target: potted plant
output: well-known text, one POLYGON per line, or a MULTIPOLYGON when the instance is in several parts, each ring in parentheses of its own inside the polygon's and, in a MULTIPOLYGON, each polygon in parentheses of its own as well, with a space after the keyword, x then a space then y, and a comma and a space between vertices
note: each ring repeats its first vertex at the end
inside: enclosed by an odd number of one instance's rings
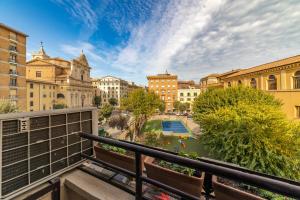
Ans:
POLYGON ((239 199, 248 200, 264 200, 264 198, 262 198, 253 194, 247 192, 233 187, 232 186, 234 185, 229 183, 229 181, 226 185, 226 181, 221 181, 219 177, 213 176, 212 179, 214 191, 215 196, 216 200, 241 200, 239 199))
MULTIPOLYGON (((98 159, 105 162, 116 166, 130 171, 135 173, 135 161, 134 152, 128 151, 124 149, 110 145, 106 144, 99 144, 94 146, 96 157, 98 159)), ((142 164, 146 158, 147 157, 142 155, 142 164)))
MULTIPOLYGON (((201 194, 204 177, 201 173, 197 173, 197 171, 193 169, 164 161, 154 160, 153 162, 145 161, 145 165, 146 171, 147 176, 152 179, 160 182, 182 191, 189 194, 200 198, 201 194)), ((195 157, 190 155, 179 153, 182 155, 192 158, 195 157)))

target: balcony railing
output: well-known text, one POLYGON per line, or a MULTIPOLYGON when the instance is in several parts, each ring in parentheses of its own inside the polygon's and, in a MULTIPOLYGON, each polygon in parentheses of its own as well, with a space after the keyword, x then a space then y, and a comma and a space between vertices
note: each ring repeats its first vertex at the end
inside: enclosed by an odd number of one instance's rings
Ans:
POLYGON ((127 192, 134 194, 136 199, 144 199, 142 191, 142 187, 143 183, 147 183, 163 189, 180 196, 184 199, 198 200, 200 198, 177 189, 161 182, 148 177, 143 174, 142 156, 147 156, 160 159, 169 162, 174 163, 198 170, 198 171, 205 172, 203 190, 205 191, 203 195, 208 199, 212 196, 213 189, 212 184, 212 176, 214 175, 256 187, 286 196, 298 199, 300 198, 300 183, 290 180, 261 173, 253 171, 233 165, 214 160, 201 158, 198 160, 194 160, 176 155, 175 153, 164 150, 133 143, 93 135, 85 133, 81 133, 80 136, 84 138, 103 143, 126 149, 135 153, 135 172, 131 171, 106 162, 84 154, 81 154, 83 157, 133 177, 135 177, 136 182, 135 187, 135 191, 129 191, 125 188, 119 187, 127 192))
POLYGON ((9 70, 9 74, 13 76, 17 76, 18 74, 16 70, 9 70))

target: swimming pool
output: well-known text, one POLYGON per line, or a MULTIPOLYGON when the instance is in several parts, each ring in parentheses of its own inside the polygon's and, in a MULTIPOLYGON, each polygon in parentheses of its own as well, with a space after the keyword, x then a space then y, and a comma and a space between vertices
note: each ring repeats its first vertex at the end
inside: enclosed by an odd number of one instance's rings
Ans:
POLYGON ((188 133, 188 131, 181 121, 162 121, 162 127, 163 131, 167 132, 180 133, 188 133))

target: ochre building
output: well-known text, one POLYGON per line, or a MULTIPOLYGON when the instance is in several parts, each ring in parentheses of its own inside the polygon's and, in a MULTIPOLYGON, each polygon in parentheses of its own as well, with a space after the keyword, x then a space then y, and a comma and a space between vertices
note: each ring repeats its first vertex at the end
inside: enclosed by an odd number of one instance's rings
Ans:
POLYGON ((27 109, 28 111, 45 110, 51 109, 63 105, 69 108, 91 106, 94 94, 94 90, 92 84, 90 76, 90 67, 85 55, 82 52, 79 57, 69 61, 61 58, 50 58, 45 52, 43 46, 41 46, 40 50, 32 55, 32 60, 28 61, 26 67, 27 89, 29 86, 29 90, 27 93, 33 92, 34 100, 32 107, 32 97, 27 96, 28 101, 29 101, 27 109), (39 102, 45 102, 38 106, 34 106, 39 102), (32 83, 34 88, 30 88, 32 83), (41 89, 39 93, 37 88, 41 89), (35 99, 37 98, 43 98, 41 99, 35 99))
POLYGON ((148 82, 148 90, 150 91, 154 91, 165 103, 167 112, 173 112, 174 110, 174 103, 177 99, 178 85, 177 75, 172 75, 167 72, 164 74, 160 74, 151 76, 147 76, 148 82))
POLYGON ((247 86, 263 90, 268 92, 273 95, 277 98, 281 100, 283 104, 283 110, 286 114, 288 118, 293 119, 300 119, 300 55, 291 57, 256 66, 246 69, 238 70, 231 74, 222 77, 218 76, 219 84, 223 85, 224 88, 237 86, 240 85, 247 86))
POLYGON ((21 32, 0 23, 0 99, 9 101, 16 105, 19 111, 26 111, 26 39, 27 35, 21 32))

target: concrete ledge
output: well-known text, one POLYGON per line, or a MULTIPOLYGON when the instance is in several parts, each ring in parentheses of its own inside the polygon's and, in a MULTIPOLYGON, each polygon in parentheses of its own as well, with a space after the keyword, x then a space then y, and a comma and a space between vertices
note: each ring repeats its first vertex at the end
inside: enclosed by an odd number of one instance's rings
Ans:
POLYGON ((65 177, 64 185, 66 189, 65 199, 80 200, 114 200, 118 199, 127 200, 134 200, 135 198, 134 196, 118 188, 99 179, 84 172, 80 170, 76 170, 71 173, 65 177))

